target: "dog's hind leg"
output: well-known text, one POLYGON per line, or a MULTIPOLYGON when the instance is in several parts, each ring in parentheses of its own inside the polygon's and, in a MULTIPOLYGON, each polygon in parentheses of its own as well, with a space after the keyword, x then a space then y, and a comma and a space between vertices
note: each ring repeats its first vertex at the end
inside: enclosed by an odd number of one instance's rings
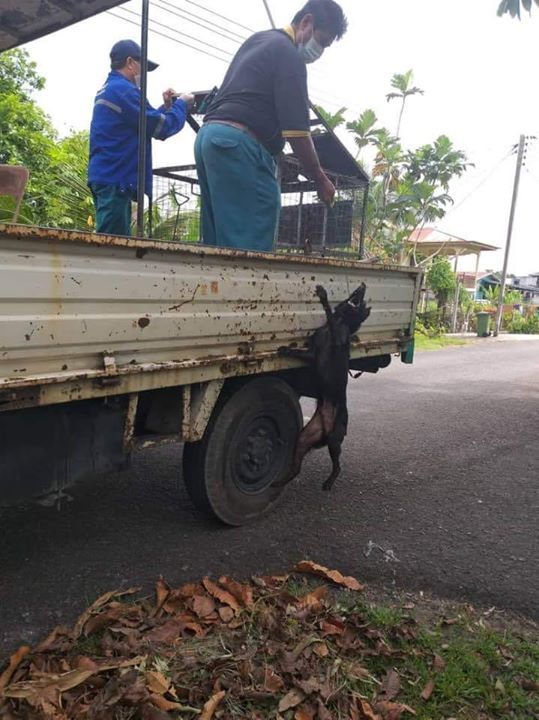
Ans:
POLYGON ((298 438, 290 473, 287 479, 282 483, 275 487, 288 484, 300 473, 303 460, 306 454, 314 447, 320 444, 325 435, 323 417, 318 407, 316 412, 301 432, 298 438))
POLYGON ((323 485, 323 491, 330 491, 341 472, 340 460, 342 440, 332 434, 327 437, 327 443, 329 452, 333 465, 332 471, 330 475, 323 485))
POLYGON ((299 436, 294 458, 293 469, 293 477, 299 474, 304 457, 314 446, 319 446, 325 435, 323 416, 317 407, 316 412, 301 432, 299 436))

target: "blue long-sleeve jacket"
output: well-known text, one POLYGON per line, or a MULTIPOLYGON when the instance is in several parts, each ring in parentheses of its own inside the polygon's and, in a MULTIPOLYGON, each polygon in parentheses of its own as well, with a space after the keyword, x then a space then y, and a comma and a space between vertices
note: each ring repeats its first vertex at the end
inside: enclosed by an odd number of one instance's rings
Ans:
MULTIPOLYGON (((140 99, 140 90, 119 72, 111 71, 104 85, 96 95, 90 131, 90 154, 88 172, 88 182, 114 185, 137 194, 138 142, 138 130, 140 99)), ((162 106, 156 110, 147 102, 147 139, 145 185, 145 193, 151 197, 152 193, 152 138, 164 140, 179 132, 184 126, 187 113, 187 104, 182 100, 176 100, 168 111, 162 106)))

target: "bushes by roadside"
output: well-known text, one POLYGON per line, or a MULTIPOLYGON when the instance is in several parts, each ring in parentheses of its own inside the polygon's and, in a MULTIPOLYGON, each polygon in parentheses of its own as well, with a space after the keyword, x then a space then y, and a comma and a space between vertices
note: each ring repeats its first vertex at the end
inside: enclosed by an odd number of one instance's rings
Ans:
POLYGON ((515 313, 507 325, 507 331, 512 334, 539 334, 539 315, 535 314, 527 317, 515 313))

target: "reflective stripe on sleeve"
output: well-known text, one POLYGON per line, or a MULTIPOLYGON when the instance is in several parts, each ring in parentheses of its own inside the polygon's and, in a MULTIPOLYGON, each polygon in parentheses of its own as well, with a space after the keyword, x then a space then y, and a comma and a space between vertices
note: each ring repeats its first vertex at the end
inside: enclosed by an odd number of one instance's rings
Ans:
POLYGON ((104 99, 100 99, 96 100, 95 105, 103 105, 109 108, 115 112, 119 114, 122 114, 122 108, 118 105, 108 100, 104 99))
POLYGON ((159 139, 162 129, 163 129, 166 118, 164 114, 161 114, 157 125, 154 131, 153 136, 154 138, 159 139))

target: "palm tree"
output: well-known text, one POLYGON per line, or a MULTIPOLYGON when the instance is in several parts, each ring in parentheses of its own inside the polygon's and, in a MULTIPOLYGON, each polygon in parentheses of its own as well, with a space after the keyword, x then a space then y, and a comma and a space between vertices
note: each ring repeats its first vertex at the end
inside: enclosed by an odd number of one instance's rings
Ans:
POLYGON ((521 6, 525 11, 531 12, 532 4, 539 6, 539 0, 502 0, 498 9, 498 16, 502 16, 508 13, 512 18, 517 17, 521 20, 521 6))
POLYGON ((418 87, 412 86, 413 78, 413 71, 410 70, 403 74, 394 74, 391 82, 391 86, 398 91, 394 93, 390 93, 386 96, 388 102, 394 99, 401 99, 401 107, 399 115, 396 133, 396 137, 400 138, 400 131, 407 98, 413 95, 420 94, 424 94, 424 91, 418 87))

